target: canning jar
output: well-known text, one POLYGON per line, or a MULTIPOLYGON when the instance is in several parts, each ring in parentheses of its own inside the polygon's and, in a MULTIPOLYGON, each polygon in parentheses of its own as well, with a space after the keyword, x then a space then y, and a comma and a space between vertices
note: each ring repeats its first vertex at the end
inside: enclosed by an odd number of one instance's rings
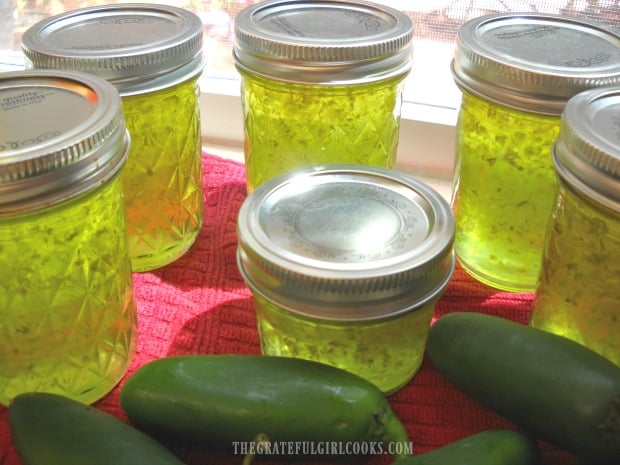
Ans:
POLYGON ((557 198, 548 230, 542 271, 535 296, 530 324, 535 327, 568 337, 601 354, 620 366, 620 287, 618 281, 620 274, 620 87, 612 87, 582 92, 568 101, 563 114, 560 134, 553 151, 553 159, 559 179, 557 198))
POLYGON ((551 158, 551 148, 559 132, 560 115, 567 100, 582 90, 620 82, 620 36, 604 26, 586 20, 545 14, 509 14, 481 16, 465 23, 459 31, 454 59, 452 65, 455 81, 462 91, 462 101, 457 124, 457 158, 453 207, 456 220, 455 249, 458 261, 467 272, 480 281, 495 288, 510 291, 533 292, 540 272, 545 231, 555 197, 556 179, 551 158))
POLYGON ((195 241, 203 222, 204 196, 201 169, 202 160, 198 78, 203 68, 202 39, 202 21, 191 12, 170 6, 146 4, 110 4, 74 10, 43 20, 29 28, 23 36, 22 45, 28 67, 73 70, 94 74, 114 84, 122 98, 127 127, 131 135, 132 143, 123 178, 129 246, 133 271, 146 271, 164 266, 183 255, 195 241))
POLYGON ((403 85, 411 67, 413 26, 412 21, 400 11, 363 1, 338 0, 334 1, 268 0, 245 8, 235 18, 234 60, 241 77, 241 92, 245 137, 244 150, 248 192, 269 179, 293 169, 325 163, 357 163, 389 168, 394 168, 397 153, 403 85))
POLYGON ((0 74, 0 265, 0 403, 6 405, 19 393, 30 391, 54 392, 89 404, 112 389, 125 373, 134 351, 136 336, 136 313, 132 289, 131 265, 127 245, 120 173, 127 156, 129 137, 125 128, 120 98, 113 86, 101 79, 86 74, 67 72, 30 71, 0 74))
POLYGON ((434 308, 452 274, 455 260, 452 248, 454 221, 447 201, 430 187, 403 173, 388 169, 356 164, 333 164, 295 170, 276 177, 257 188, 242 204, 238 219, 238 263, 241 273, 252 292, 256 312, 262 352, 269 355, 286 356, 315 360, 347 370, 371 381, 387 394, 393 392, 408 382, 420 367, 434 308))

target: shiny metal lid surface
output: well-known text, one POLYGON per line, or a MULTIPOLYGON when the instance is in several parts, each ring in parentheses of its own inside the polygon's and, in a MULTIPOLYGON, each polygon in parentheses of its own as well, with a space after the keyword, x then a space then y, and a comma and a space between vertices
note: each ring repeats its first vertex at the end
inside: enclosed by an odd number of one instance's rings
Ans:
POLYGON ((535 113, 559 116, 567 100, 574 95, 589 88, 620 84, 620 36, 617 31, 606 25, 585 19, 546 14, 518 13, 507 13, 478 17, 464 23, 459 31, 452 65, 453 75, 457 84, 463 89, 486 99, 514 108, 535 113))
POLYGON ((454 233, 454 220, 448 204, 438 193, 425 184, 401 172, 362 165, 327 165, 299 170, 280 176, 260 186, 248 196, 241 207, 238 219, 238 262, 240 271, 251 288, 282 307, 299 314, 314 318, 342 321, 362 321, 390 317, 420 306, 439 295, 452 275, 454 264, 452 245, 454 233))
POLYGON ((76 196, 97 186, 116 174, 125 162, 129 143, 129 137, 125 128, 120 96, 114 87, 103 79, 83 73, 46 70, 0 73, 0 215, 18 213, 46 207, 76 196))
POLYGON ((113 83, 122 95, 151 91, 170 86, 199 74, 205 65, 202 49, 203 35, 202 23, 199 17, 192 12, 172 6, 143 3, 121 3, 82 8, 70 11, 42 20, 26 30, 22 39, 22 48, 28 64, 37 69, 60 69, 87 72, 103 78, 113 83))
POLYGON ((620 213, 620 87, 594 89, 580 93, 567 102, 561 121, 559 137, 554 145, 553 154, 556 171, 570 185, 600 204, 620 213))
POLYGON ((413 50, 413 24, 410 18, 398 10, 366 1, 330 0, 309 1, 299 0, 268 0, 245 8, 235 17, 235 41, 233 53, 236 65, 241 69, 273 79, 295 83, 323 85, 370 82, 408 73, 411 67, 413 50))

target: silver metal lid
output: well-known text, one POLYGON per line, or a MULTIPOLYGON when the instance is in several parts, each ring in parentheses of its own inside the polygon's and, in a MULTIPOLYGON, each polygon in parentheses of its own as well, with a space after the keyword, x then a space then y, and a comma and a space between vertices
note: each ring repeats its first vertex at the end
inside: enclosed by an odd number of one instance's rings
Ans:
POLYGON ((401 172, 362 165, 328 165, 294 171, 268 181, 251 193, 241 206, 238 219, 238 266, 251 289, 278 305, 298 314, 326 320, 359 321, 391 317, 415 308, 439 296, 449 281, 454 268, 453 240, 454 222, 448 203, 429 186, 401 172))
POLYGON ((112 82, 123 95, 155 90, 176 84, 199 74, 205 65, 202 50, 203 31, 201 19, 190 11, 166 5, 137 3, 127 3, 96 6, 73 10, 42 20, 26 30, 22 39, 22 49, 31 67, 72 70, 91 73, 112 82))
POLYGON ((452 65, 453 73, 457 85, 469 92, 504 105, 529 112, 559 116, 567 100, 577 93, 594 87, 620 84, 620 35, 611 28, 600 23, 581 18, 575 18, 546 14, 529 14, 510 13, 483 16, 464 23, 458 33, 455 55, 452 65))
POLYGON ((76 196, 97 186, 116 174, 125 162, 129 141, 122 112, 120 95, 112 85, 98 77, 82 73, 43 70, 35 71, 0 73, 0 215, 17 213, 46 207, 76 196))
POLYGON ((268 0, 243 9, 235 18, 235 42, 233 54, 237 67, 269 78, 288 82, 325 85, 370 82, 408 73, 411 67, 413 48, 413 24, 410 18, 398 10, 366 1, 331 0, 315 1, 289 0, 268 0))
POLYGON ((567 183, 603 206, 620 212, 620 87, 595 89, 582 92, 568 101, 562 116, 559 137, 554 145, 553 154, 556 171, 567 183))

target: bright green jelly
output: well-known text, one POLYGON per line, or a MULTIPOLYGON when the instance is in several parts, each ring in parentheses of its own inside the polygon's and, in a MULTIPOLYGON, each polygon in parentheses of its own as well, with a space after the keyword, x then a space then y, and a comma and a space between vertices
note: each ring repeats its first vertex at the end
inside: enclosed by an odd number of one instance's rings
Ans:
POLYGON ((118 176, 86 194, 45 209, 0 218, 0 268, 0 307, 2 314, 0 321, 0 403, 7 405, 15 395, 30 391, 41 391, 57 393, 85 403, 92 403, 110 391, 126 372, 135 348, 136 334, 136 318, 123 211, 121 182, 118 176))
POLYGON ((269 355, 286 356, 314 360, 344 369, 370 381, 387 394, 396 391, 407 383, 419 369, 422 363, 425 345, 436 300, 432 301, 401 315, 376 321, 354 322, 343 322, 322 320, 307 318, 287 310, 264 298, 255 292, 254 296, 262 353, 269 355))
POLYGON ((532 114, 507 108, 464 92, 457 125, 458 182, 453 207, 456 220, 455 249, 460 264, 470 274, 480 281, 493 287, 509 291, 534 292, 541 267, 545 232, 554 202, 557 182, 550 151, 559 132, 559 117, 532 114))
POLYGON ((184 254, 195 241, 203 223, 204 193, 201 164, 202 160, 200 120, 197 78, 159 90, 136 95, 123 96, 123 109, 126 119, 126 125, 131 137, 131 147, 123 174, 127 230, 133 271, 146 271, 167 265, 184 254))
POLYGON ((267 79, 242 71, 242 102, 245 125, 245 160, 248 192, 252 191, 261 184, 279 175, 297 168, 332 163, 356 163, 393 169, 395 164, 398 141, 403 82, 403 76, 365 84, 339 85, 299 85, 267 79))
POLYGON ((548 237, 545 249, 543 272, 536 292, 530 324, 535 327, 564 336, 581 344, 609 359, 620 366, 620 260, 620 215, 579 195, 564 183, 560 183, 558 200, 549 226, 548 237))

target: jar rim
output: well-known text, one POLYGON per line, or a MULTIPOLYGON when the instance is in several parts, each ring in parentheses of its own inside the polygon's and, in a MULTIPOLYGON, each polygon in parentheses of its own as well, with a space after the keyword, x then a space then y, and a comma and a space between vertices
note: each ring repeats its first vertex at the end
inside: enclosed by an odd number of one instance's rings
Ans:
POLYGON ((459 28, 454 56, 451 67, 454 80, 461 89, 503 105, 530 112, 559 116, 567 100, 577 93, 590 88, 620 84, 620 34, 608 25, 589 19, 542 13, 502 13, 482 16, 467 21, 459 28))
POLYGON ((239 69, 268 78, 292 83, 329 85, 370 82, 407 74, 411 70, 413 55, 413 23, 410 18, 399 10, 363 0, 322 0, 311 2, 304 0, 267 0, 245 8, 234 18, 235 42, 233 49, 233 60, 239 69))
POLYGON ((610 87, 593 89, 579 93, 568 101, 561 118, 559 135, 553 146, 553 160, 557 174, 576 190, 601 205, 615 211, 620 211, 620 132, 618 128, 620 124, 620 87, 610 87))
POLYGON ((124 95, 156 90, 184 81, 201 73, 206 63, 202 48, 203 42, 202 20, 191 11, 168 5, 141 3, 120 3, 79 8, 44 19, 28 28, 22 38, 21 47, 29 66, 39 69, 57 69, 72 70, 94 74, 112 83, 124 95))
POLYGON ((113 86, 103 79, 84 73, 47 70, 31 70, 2 73, 0 77, 0 123, 12 140, 0 140, 0 214, 11 214, 43 208, 67 200, 94 188, 114 176, 125 163, 131 139, 126 128, 119 94, 113 86))
POLYGON ((346 303, 342 302, 332 303, 304 301, 282 294, 273 292, 268 289, 257 287, 257 283, 252 280, 252 276, 246 272, 241 262, 242 256, 238 251, 237 256, 238 267, 246 283, 251 290, 253 294, 257 294, 269 302, 291 313, 313 320, 336 323, 363 323, 390 320, 404 314, 421 310, 430 303, 440 298, 449 284, 456 266, 456 258, 453 254, 448 269, 441 282, 437 283, 436 287, 421 298, 414 300, 408 297, 400 300, 390 300, 382 302, 364 302, 361 307, 359 303, 346 303))
POLYGON ((453 272, 455 260, 452 245, 454 234, 454 220, 449 206, 439 193, 415 178, 389 169, 352 164, 333 164, 300 169, 279 176, 261 185, 246 198, 239 211, 237 263, 242 275, 248 284, 269 299, 313 318, 355 321, 385 318, 417 306, 441 293, 453 272))

